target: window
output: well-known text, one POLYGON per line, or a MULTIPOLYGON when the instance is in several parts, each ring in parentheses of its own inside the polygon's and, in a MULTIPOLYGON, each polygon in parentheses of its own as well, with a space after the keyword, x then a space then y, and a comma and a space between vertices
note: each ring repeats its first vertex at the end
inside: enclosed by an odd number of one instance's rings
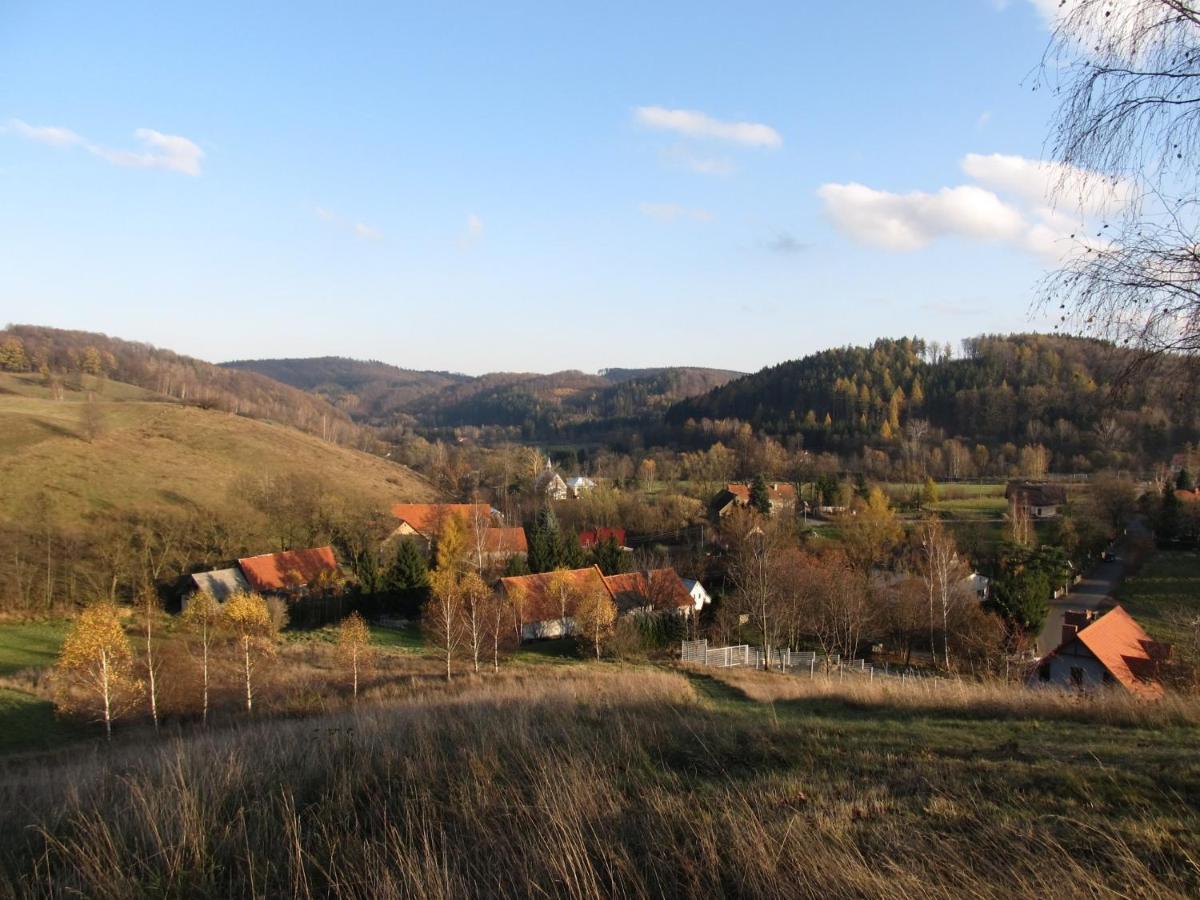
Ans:
POLYGON ((1083 686, 1084 676, 1084 670, 1080 667, 1073 666, 1070 670, 1070 680, 1072 685, 1079 687, 1083 686))

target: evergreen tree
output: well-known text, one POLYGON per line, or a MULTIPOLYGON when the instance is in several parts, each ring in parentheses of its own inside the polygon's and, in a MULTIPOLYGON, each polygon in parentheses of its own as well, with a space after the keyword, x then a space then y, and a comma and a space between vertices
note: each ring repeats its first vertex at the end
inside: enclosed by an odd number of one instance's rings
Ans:
POLYGON ((1161 501, 1155 525, 1156 538, 1161 542, 1174 542, 1178 540, 1180 535, 1181 513, 1180 502, 1176 494, 1175 485, 1168 480, 1164 485, 1161 501))
POLYGON ((988 608, 1027 635, 1038 633, 1049 611, 1049 603, 1054 589, 1050 574, 1044 566, 1040 565, 1028 549, 1017 545, 1010 545, 1002 552, 998 563, 999 569, 992 582, 990 595, 987 602, 988 608))
POLYGON ((765 477, 760 473, 753 479, 750 490, 749 501, 751 507, 763 515, 769 515, 771 511, 770 497, 765 477))
POLYGON ((551 571, 563 565, 562 559, 563 543, 557 519, 552 509, 548 507, 539 512, 529 536, 528 564, 531 572, 537 573, 551 571))
POLYGON ((626 554, 614 538, 610 536, 604 541, 594 547, 591 554, 591 562, 600 568, 601 572, 606 575, 614 575, 626 571, 626 556, 632 554, 626 554))
POLYGON ((384 590, 397 598, 404 609, 414 611, 424 602, 429 586, 429 569, 427 557, 415 540, 399 540, 396 551, 384 576, 384 590))
POLYGON ((921 503, 923 508, 927 509, 937 503, 939 499, 939 493, 938 488, 933 478, 927 476, 922 490, 921 503))

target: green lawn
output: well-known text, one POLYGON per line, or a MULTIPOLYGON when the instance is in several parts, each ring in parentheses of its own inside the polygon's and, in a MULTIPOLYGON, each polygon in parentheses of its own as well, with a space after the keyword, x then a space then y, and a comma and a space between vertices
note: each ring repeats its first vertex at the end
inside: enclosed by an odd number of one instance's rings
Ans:
POLYGON ((20 691, 0 687, 0 754, 54 749, 67 742, 95 735, 97 731, 81 723, 73 722, 57 717, 51 702, 20 691))
POLYGON ((1118 591, 1118 600, 1154 638, 1174 643, 1182 643, 1185 635, 1183 627, 1178 621, 1179 617, 1200 615, 1200 551, 1156 551, 1146 562, 1140 572, 1125 579, 1118 591))
POLYGON ((27 668, 53 666, 70 624, 62 619, 56 621, 0 623, 0 676, 9 675, 27 668))
MULTIPOLYGON (((425 647, 419 624, 414 622, 401 629, 380 627, 376 625, 369 625, 372 644, 381 649, 411 652, 423 652, 425 647)), ((283 640, 293 643, 319 642, 330 643, 336 642, 338 633, 336 625, 330 625, 319 629, 305 630, 307 629, 285 630, 282 635, 283 640)))

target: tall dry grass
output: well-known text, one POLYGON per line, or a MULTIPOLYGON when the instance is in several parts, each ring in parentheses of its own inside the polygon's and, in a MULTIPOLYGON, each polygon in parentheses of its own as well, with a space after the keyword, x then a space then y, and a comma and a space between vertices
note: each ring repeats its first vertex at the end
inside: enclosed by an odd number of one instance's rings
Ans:
POLYGON ((1158 809, 1130 807, 1117 827, 1098 828, 1034 782, 1012 784, 1000 798, 1007 773, 957 758, 909 759, 839 741, 826 727, 815 734, 805 721, 767 720, 748 704, 718 707, 702 701, 683 674, 600 666, 454 686, 313 719, 249 723, 184 739, 130 743, 51 766, 25 765, 0 773, 0 893, 11 896, 171 897, 981 897, 1054 895, 1170 897, 1200 891, 1192 859, 1199 858, 1195 810, 1178 798, 1158 809))
POLYGON ((1200 726, 1200 695, 1171 692, 1157 702, 1145 702, 1123 691, 1074 692, 1055 688, 1033 689, 1000 680, 988 680, 931 678, 925 679, 867 678, 862 675, 787 676, 744 669, 699 670, 707 677, 714 677, 759 703, 789 702, 802 703, 832 702, 865 710, 875 709, 918 714, 939 714, 978 719, 1032 719, 1123 726, 1200 726))

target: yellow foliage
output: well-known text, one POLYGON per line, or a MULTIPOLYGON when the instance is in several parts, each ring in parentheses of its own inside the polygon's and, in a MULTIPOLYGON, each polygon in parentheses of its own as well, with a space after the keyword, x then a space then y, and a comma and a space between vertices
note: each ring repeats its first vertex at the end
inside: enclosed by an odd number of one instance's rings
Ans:
POLYGON ((59 709, 96 714, 96 720, 105 722, 107 732, 111 735, 111 722, 136 701, 141 685, 133 676, 133 654, 115 605, 107 601, 98 601, 84 609, 64 642, 56 668, 60 680, 57 701, 59 709))

